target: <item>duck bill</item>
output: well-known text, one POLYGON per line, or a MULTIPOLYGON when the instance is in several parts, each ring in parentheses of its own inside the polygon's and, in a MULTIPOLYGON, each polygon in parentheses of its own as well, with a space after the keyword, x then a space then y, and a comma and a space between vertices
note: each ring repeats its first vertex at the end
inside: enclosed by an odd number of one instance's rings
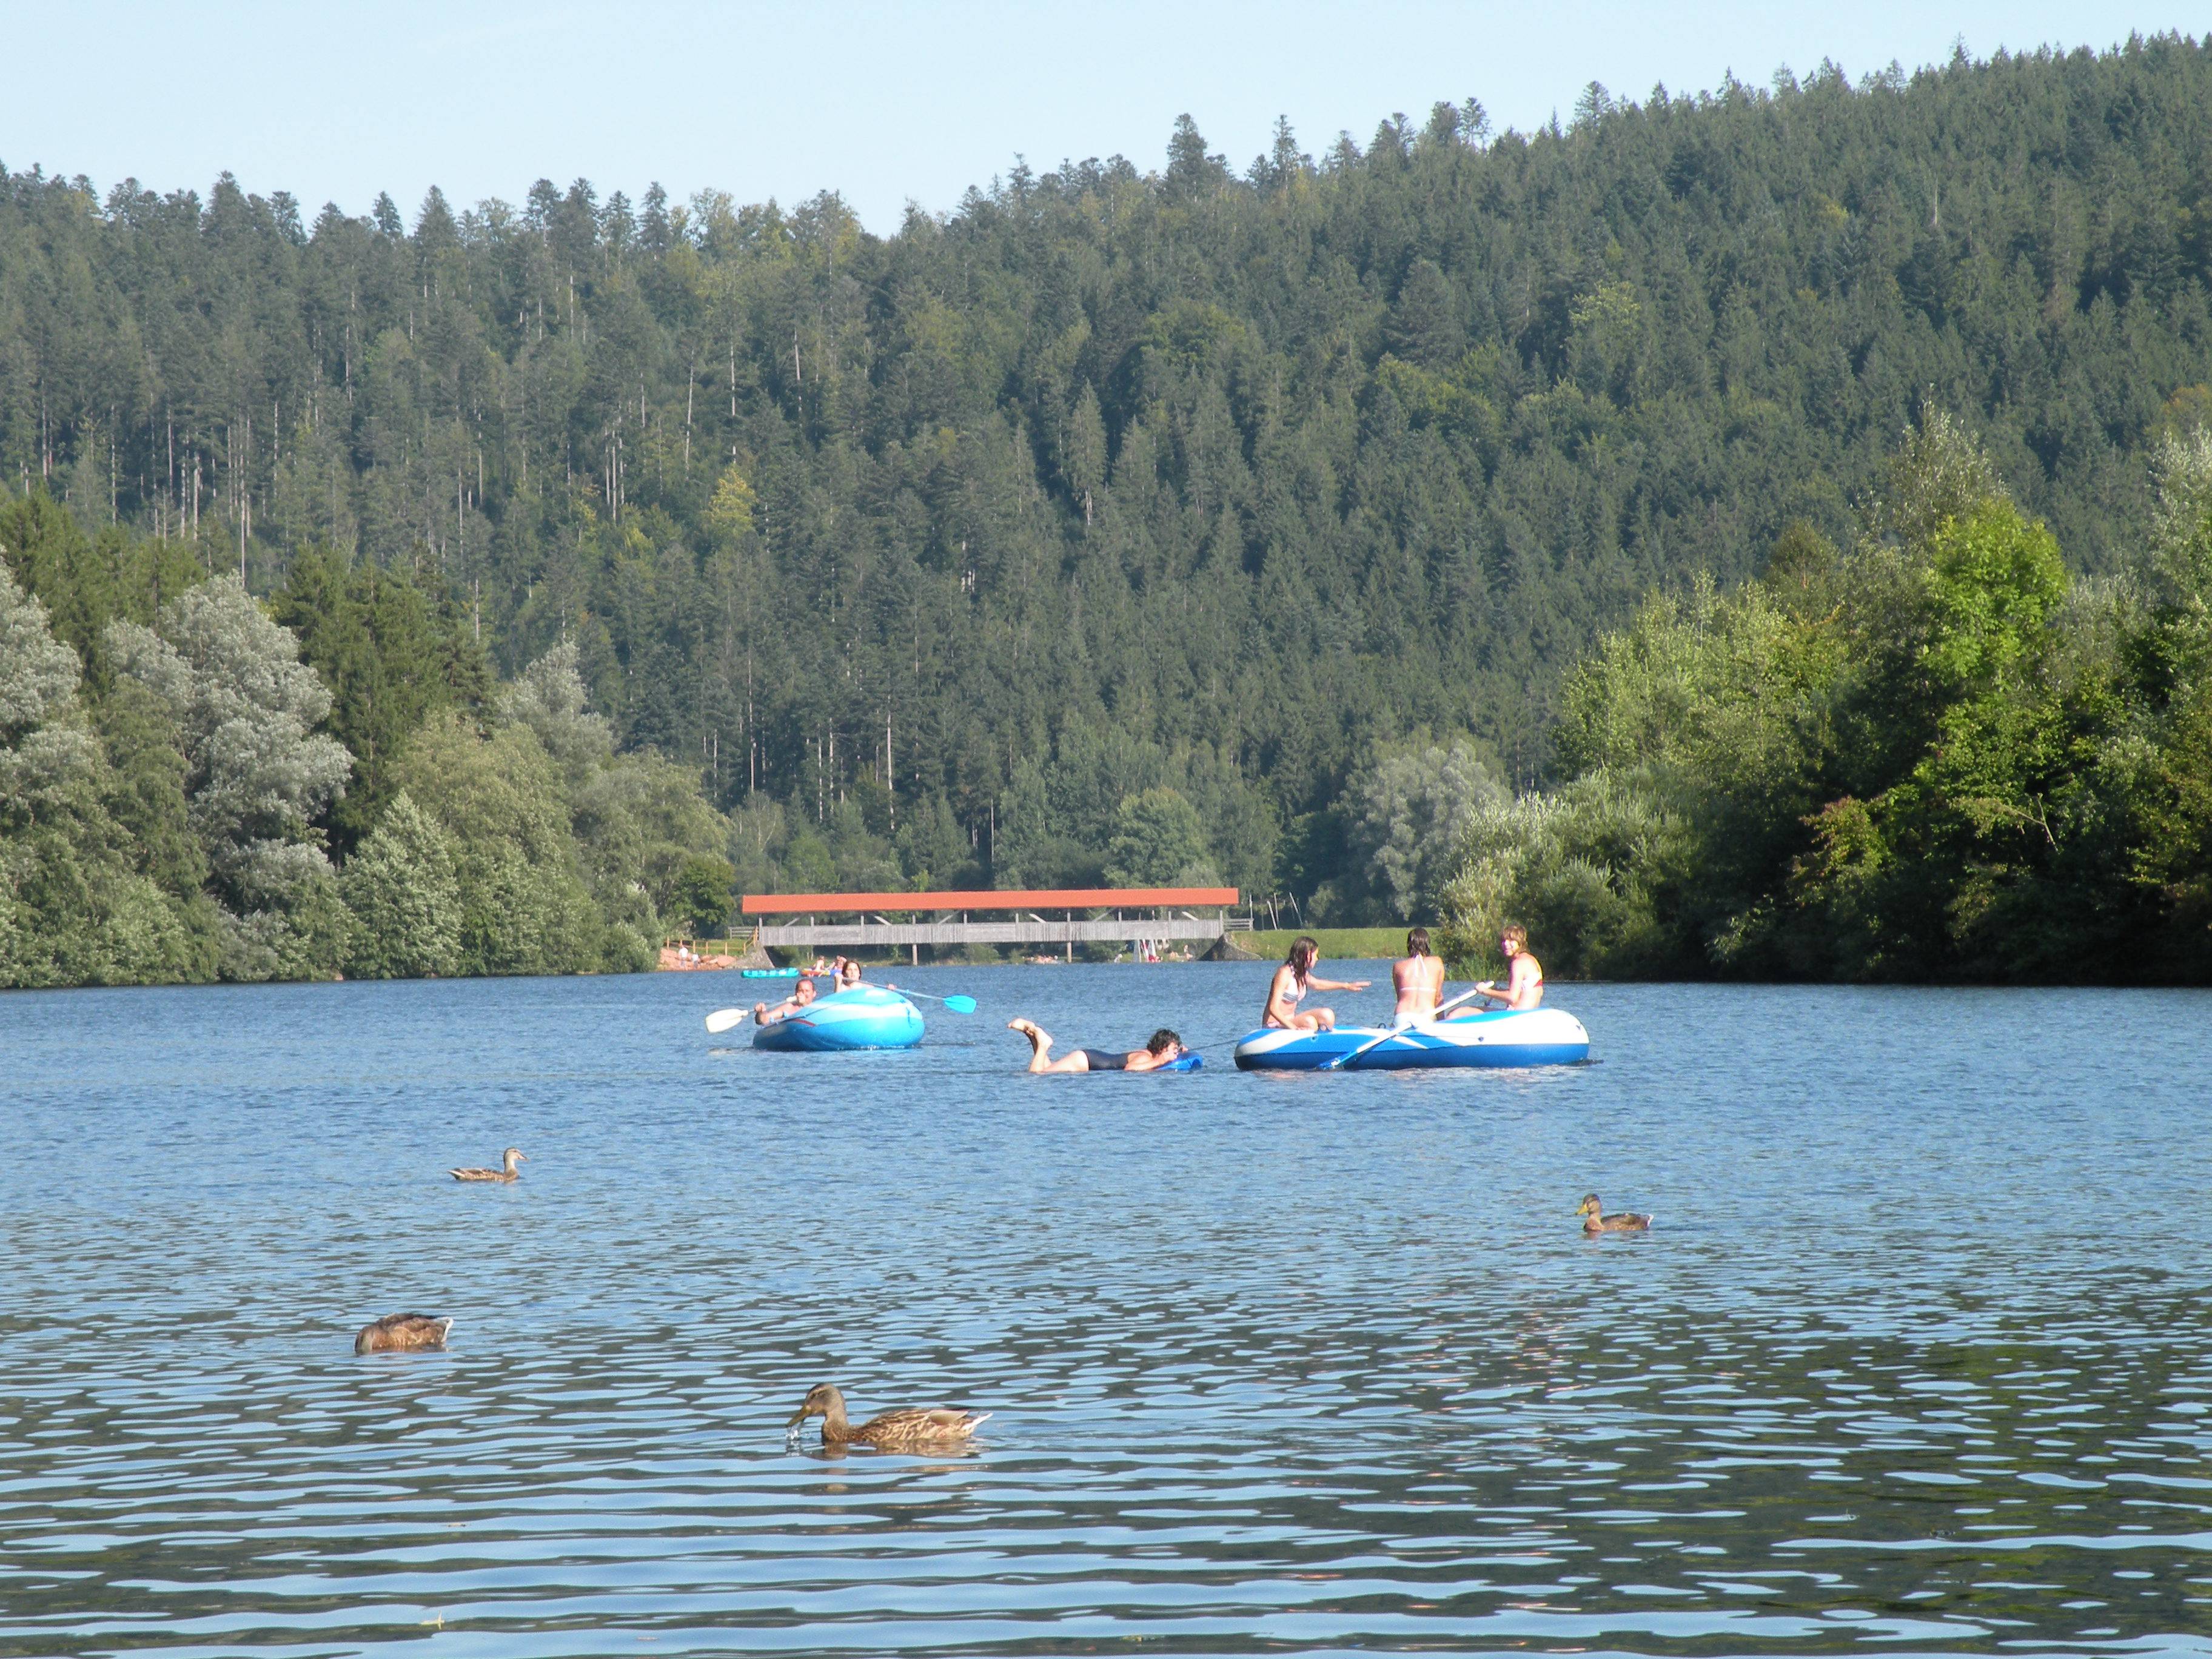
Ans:
POLYGON ((787 1430, 799 1428, 811 1413, 803 1407, 787 1421, 787 1430))

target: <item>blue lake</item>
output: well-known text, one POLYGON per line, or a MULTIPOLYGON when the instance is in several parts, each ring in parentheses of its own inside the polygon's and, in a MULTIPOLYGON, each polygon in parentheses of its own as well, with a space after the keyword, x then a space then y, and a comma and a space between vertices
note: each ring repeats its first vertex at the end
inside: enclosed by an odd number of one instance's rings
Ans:
MULTIPOLYGON (((781 1056, 717 1046, 702 1016, 763 988, 732 975, 9 994, 0 1023, 0 1653, 831 1654, 1533 1650, 1653 1654, 2212 1652, 2212 994, 1554 986, 1591 1031, 1596 1064, 1549 1072, 1262 1076, 1234 1072, 1230 1042, 1255 1022, 1265 965, 893 970, 894 981, 980 998, 906 1054, 781 1056), (811 1383, 838 1382, 856 1413, 942 1402, 994 1412, 972 1455, 920 1457, 787 1449, 783 1424, 811 1383), (1207 1053, 1195 1076, 1028 1078, 1017 1012, 1073 1043, 1126 1047, 1171 1024, 1207 1053), (355 1358, 353 1332, 374 1316, 413 1309, 458 1320, 447 1352, 355 1358), (1585 1240, 1572 1212, 1587 1190, 1658 1218, 1649 1237, 1585 1240), (527 1152, 514 1187, 460 1187, 444 1170, 527 1152)), ((1381 1013, 1381 992, 1329 999, 1349 1015, 1381 1013)))

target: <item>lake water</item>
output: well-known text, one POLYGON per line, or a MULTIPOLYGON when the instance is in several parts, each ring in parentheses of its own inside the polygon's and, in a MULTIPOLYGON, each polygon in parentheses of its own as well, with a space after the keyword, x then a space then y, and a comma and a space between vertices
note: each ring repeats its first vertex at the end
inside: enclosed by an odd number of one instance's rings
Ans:
POLYGON ((2212 1650, 2212 995, 1555 986, 1592 1031, 1596 1064, 1535 1073, 1244 1076, 1229 1064, 1268 969, 1263 965, 927 969, 891 978, 981 1000, 908 1054, 810 1057, 715 1047, 701 1017, 762 985, 726 975, 10 994, 0 1012, 0 1651, 523 1656, 748 1650, 842 1655, 1518 1650, 1660 1655, 2212 1650), (842 1384, 856 1414, 949 1402, 994 1412, 973 1455, 919 1457, 787 1449, 784 1419, 821 1380, 842 1384), (1197 1076, 1028 1078, 1015 1012, 1088 1046, 1127 1045, 1171 1023, 1207 1051, 1197 1076), (371 1316, 412 1309, 458 1319, 448 1352, 356 1358, 351 1336, 371 1316), (1658 1217, 1649 1237, 1585 1240, 1571 1212, 1585 1190, 1658 1217), (519 1185, 467 1188, 442 1171, 526 1151, 519 1185))

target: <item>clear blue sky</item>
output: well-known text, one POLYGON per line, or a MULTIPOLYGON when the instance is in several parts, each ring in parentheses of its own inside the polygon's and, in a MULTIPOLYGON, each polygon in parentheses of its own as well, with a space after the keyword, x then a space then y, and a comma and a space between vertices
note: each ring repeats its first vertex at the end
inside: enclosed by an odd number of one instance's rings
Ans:
POLYGON ((161 4, 0 0, 0 164, 91 176, 102 190, 127 173, 157 189, 202 188, 228 168, 252 191, 292 191, 311 216, 326 198, 358 215, 388 189, 409 218, 433 182, 459 206, 493 194, 516 202, 539 175, 637 194, 657 179, 678 198, 711 186, 747 201, 840 191, 873 229, 893 229, 908 200, 939 211, 1024 155, 1041 173, 1064 159, 1123 153, 1142 167, 1159 166, 1173 118, 1186 111, 1240 169, 1265 145, 1278 113, 1316 153, 1346 128, 1363 142, 1394 110, 1422 116, 1437 100, 1480 97, 1498 127, 1539 125, 1595 78, 1618 94, 1711 88, 1725 72, 1762 84, 1784 63, 1802 76, 1830 56, 1851 74, 1942 60, 1962 37, 1971 52, 2113 44, 2128 33, 2206 27, 2201 1, 2142 0, 2131 12, 2077 0, 1869 0, 1857 7, 1381 0, 1357 5, 1285 0, 1268 3, 856 4, 558 3, 161 4))

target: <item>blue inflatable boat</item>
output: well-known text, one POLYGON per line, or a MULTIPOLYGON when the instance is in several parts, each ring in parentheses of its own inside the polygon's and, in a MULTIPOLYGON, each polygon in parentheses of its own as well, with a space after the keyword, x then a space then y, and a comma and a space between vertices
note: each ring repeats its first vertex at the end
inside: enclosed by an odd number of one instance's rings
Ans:
POLYGON ((1358 1071, 1458 1067, 1522 1067, 1580 1063, 1589 1058, 1589 1036, 1577 1018, 1561 1010, 1541 1008, 1522 1012, 1500 1011, 1437 1022, 1418 1022, 1392 1030, 1346 1027, 1326 1032, 1273 1029, 1255 1030, 1237 1044, 1234 1063, 1241 1070, 1317 1070, 1381 1037, 1385 1039, 1337 1069, 1358 1071))
POLYGON ((817 998, 803 1010, 777 1022, 757 1029, 751 1042, 755 1048, 778 1051, 841 1051, 909 1048, 921 1042, 925 1026, 920 1012, 908 999, 882 988, 864 984, 817 998))

